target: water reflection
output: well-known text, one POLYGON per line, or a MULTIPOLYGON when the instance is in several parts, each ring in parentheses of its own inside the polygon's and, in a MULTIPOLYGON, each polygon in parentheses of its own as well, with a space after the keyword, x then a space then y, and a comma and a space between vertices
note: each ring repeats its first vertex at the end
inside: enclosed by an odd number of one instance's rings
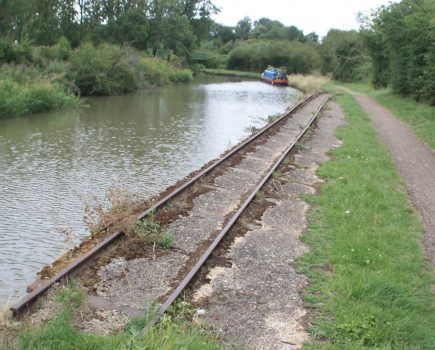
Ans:
POLYGON ((299 93, 290 88, 278 88, 254 81, 246 82, 217 78, 204 78, 192 84, 107 98, 89 99, 89 108, 44 114, 31 117, 0 121, 0 304, 23 293, 24 287, 41 267, 55 259, 65 248, 64 237, 56 231, 57 227, 70 228, 80 236, 87 234, 83 219, 84 198, 103 198, 106 190, 117 183, 122 174, 127 189, 145 198, 155 194, 218 155, 245 136, 246 127, 261 124, 268 115, 281 112, 299 97, 299 93))

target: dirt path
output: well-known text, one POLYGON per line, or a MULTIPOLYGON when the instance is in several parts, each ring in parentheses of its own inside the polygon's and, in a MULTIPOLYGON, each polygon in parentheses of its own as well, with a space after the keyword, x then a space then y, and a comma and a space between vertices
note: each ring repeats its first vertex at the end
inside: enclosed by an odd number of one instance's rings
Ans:
POLYGON ((424 238, 424 246, 427 257, 435 267, 435 152, 418 139, 407 124, 396 118, 392 113, 369 97, 363 94, 356 93, 348 89, 343 88, 346 92, 351 93, 365 110, 382 139, 387 146, 407 187, 409 197, 421 216, 425 231, 424 238))

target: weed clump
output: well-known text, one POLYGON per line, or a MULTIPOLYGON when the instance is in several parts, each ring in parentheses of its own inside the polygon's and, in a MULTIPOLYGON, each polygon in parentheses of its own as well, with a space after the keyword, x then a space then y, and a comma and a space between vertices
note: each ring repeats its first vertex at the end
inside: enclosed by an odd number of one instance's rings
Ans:
POLYGON ((158 245, 159 246, 164 249, 167 249, 171 247, 175 239, 175 238, 174 234, 170 231, 165 231, 157 238, 156 242, 158 245))
POLYGON ((50 81, 46 81, 42 80, 27 84, 20 84, 8 78, 0 79, 0 119, 4 119, 17 116, 62 108, 79 105, 79 99, 71 92, 59 85, 50 81))
POLYGON ((138 235, 139 237, 144 238, 148 237, 151 235, 155 235, 159 233, 160 229, 160 224, 159 222, 155 220, 155 213, 151 212, 147 217, 143 219, 138 221, 136 224, 134 233, 138 235))

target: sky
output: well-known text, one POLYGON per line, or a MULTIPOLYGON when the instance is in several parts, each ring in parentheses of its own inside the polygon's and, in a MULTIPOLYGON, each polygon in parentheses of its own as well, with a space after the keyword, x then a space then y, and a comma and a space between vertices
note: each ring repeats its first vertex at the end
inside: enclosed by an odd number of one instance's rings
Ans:
POLYGON ((311 32, 315 32, 321 37, 325 36, 330 28, 345 30, 358 29, 359 25, 356 19, 358 12, 369 14, 371 9, 375 9, 390 2, 389 0, 212 0, 213 3, 221 9, 221 12, 213 17, 216 22, 224 25, 235 26, 239 20, 247 16, 253 21, 265 16, 273 20, 277 20, 287 26, 294 25, 300 29, 306 34, 311 32))

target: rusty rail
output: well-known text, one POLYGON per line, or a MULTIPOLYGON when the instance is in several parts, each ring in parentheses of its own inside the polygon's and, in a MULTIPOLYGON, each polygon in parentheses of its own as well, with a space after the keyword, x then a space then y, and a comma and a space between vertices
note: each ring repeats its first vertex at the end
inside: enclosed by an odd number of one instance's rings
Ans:
POLYGON ((160 308, 154 317, 144 328, 144 333, 148 332, 148 329, 157 323, 160 318, 180 295, 208 259, 212 253, 230 230, 254 198, 256 194, 264 185, 269 179, 287 155, 293 148, 297 142, 301 139, 311 125, 318 116, 327 100, 325 100, 307 124, 301 131, 293 142, 288 146, 284 152, 278 159, 269 171, 263 178, 237 211, 231 218, 225 226, 220 232, 205 252, 177 287, 171 294, 160 308))
MULTIPOLYGON (((148 209, 137 216, 137 220, 142 220, 152 212, 164 206, 168 202, 188 188, 199 179, 209 173, 218 166, 269 130, 273 127, 287 118, 308 102, 322 93, 314 93, 303 100, 290 109, 287 113, 276 120, 260 129, 243 142, 205 169, 200 172, 153 205, 148 209)), ((116 231, 94 247, 40 286, 13 305, 10 309, 15 316, 28 307, 33 302, 47 291, 53 284, 57 283, 74 272, 85 264, 99 255, 105 248, 113 243, 123 235, 123 231, 116 231)))

